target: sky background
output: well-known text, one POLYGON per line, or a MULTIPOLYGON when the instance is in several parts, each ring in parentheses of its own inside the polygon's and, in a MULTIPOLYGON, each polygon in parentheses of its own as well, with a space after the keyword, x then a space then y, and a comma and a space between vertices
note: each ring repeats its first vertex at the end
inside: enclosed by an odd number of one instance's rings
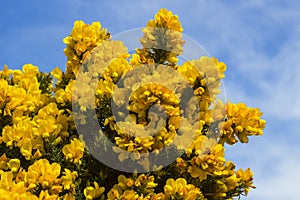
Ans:
POLYGON ((127 30, 144 26, 148 20, 153 18, 154 14, 163 7, 171 10, 178 15, 184 29, 184 33, 195 40, 204 47, 209 54, 227 63, 227 70, 224 82, 228 99, 236 103, 241 101, 252 107, 259 107, 264 113, 263 118, 267 120, 267 126, 263 137, 251 137, 249 144, 239 144, 232 147, 226 147, 227 158, 234 161, 240 169, 250 167, 255 174, 255 180, 256 190, 252 190, 246 199, 250 200, 283 199, 297 200, 299 195, 300 165, 299 153, 300 149, 299 143, 300 139, 299 127, 300 117, 300 66, 299 62, 300 54, 300 5, 299 1, 289 0, 282 1, 276 0, 228 1, 185 1, 181 0, 157 1, 128 0, 110 1, 83 0, 21 1, 2 1, 0 9, 0 63, 1 67, 5 64, 14 69, 20 69, 23 64, 30 63, 39 66, 41 71, 50 71, 55 67, 65 68, 66 58, 63 53, 64 46, 62 39, 69 34, 75 20, 81 19, 88 23, 95 21, 100 21, 103 27, 107 27, 109 32, 113 35, 127 30))

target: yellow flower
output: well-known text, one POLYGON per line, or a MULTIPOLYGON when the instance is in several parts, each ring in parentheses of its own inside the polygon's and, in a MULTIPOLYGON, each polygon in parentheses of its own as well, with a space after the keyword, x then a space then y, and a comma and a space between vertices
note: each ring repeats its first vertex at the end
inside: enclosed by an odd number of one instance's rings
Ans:
POLYGON ((201 181, 207 178, 207 171, 206 173, 203 169, 196 167, 189 166, 188 170, 186 171, 194 178, 199 178, 200 182, 201 181))
POLYGON ((0 160, 0 170, 7 170, 8 168, 7 162, 8 163, 9 162, 9 158, 7 158, 5 153, 1 155, 0 160))
POLYGON ((15 70, 13 71, 13 75, 12 80, 15 82, 13 83, 17 83, 22 79, 23 75, 22 71, 20 70, 15 70))
POLYGON ((160 27, 174 30, 179 32, 183 32, 183 28, 182 28, 179 20, 177 15, 173 15, 173 13, 164 8, 163 8, 161 9, 160 9, 156 15, 155 14, 154 20, 150 20, 147 24, 147 27, 160 27))
POLYGON ((99 187, 99 186, 97 182, 94 182, 94 187, 90 186, 86 187, 84 190, 84 194, 87 200, 91 200, 95 198, 102 197, 100 196, 104 193, 105 189, 104 187, 99 187))
POLYGON ((76 138, 75 138, 73 139, 72 139, 70 144, 65 145, 62 150, 63 153, 66 157, 66 159, 70 160, 76 164, 81 164, 81 158, 83 157, 84 147, 84 143, 80 140, 76 138))
POLYGON ((68 193, 64 195, 63 200, 75 200, 75 196, 73 195, 74 194, 68 193))
POLYGON ((237 175, 233 175, 231 176, 227 178, 226 177, 225 183, 228 189, 228 191, 233 190, 238 187, 239 184, 237 183, 241 180, 235 176, 237 175))
POLYGON ((120 195, 118 190, 113 188, 113 189, 110 190, 107 195, 108 199, 108 200, 112 200, 119 199, 120 195))
POLYGON ((84 69, 88 72, 90 77, 96 77, 101 74, 106 81, 112 81, 116 82, 121 76, 131 69, 131 67, 126 59, 131 55, 128 53, 128 49, 124 45, 122 41, 109 40, 101 42, 97 47, 96 46, 93 50, 86 58, 84 62, 84 69))
POLYGON ((223 115, 228 119, 226 121, 219 124, 219 128, 222 134, 221 141, 219 142, 224 143, 233 144, 237 142, 236 136, 242 143, 247 143, 249 139, 248 140, 248 136, 257 135, 262 135, 266 124, 265 120, 261 119, 262 112, 257 108, 251 108, 242 103, 236 104, 230 103, 226 103, 223 115))
POLYGON ((155 14, 154 20, 151 20, 147 23, 146 28, 143 29, 144 35, 140 40, 141 44, 143 45, 143 49, 136 51, 140 58, 134 57, 131 63, 136 63, 136 61, 141 63, 145 63, 149 60, 153 59, 155 63, 163 64, 167 61, 172 64, 178 61, 177 56, 181 54, 183 51, 182 47, 185 41, 181 40, 182 36, 181 32, 183 31, 177 15, 173 15, 172 12, 165 9, 160 9, 156 15, 155 14), (154 54, 150 52, 154 52, 154 54))
POLYGON ((55 91, 55 96, 54 96, 56 100, 56 102, 61 104, 64 105, 71 102, 72 100, 72 94, 74 86, 74 83, 76 83, 72 80, 70 80, 67 85, 65 89, 60 88, 55 91))
POLYGON ((12 126, 8 126, 4 127, 2 134, 1 140, 6 143, 6 145, 10 147, 15 146, 19 147, 20 149, 21 154, 28 160, 31 158, 32 154, 32 149, 35 148, 40 145, 40 141, 36 140, 34 140, 34 137, 32 129, 33 127, 29 118, 27 118, 22 121, 17 122, 17 123, 12 126))
MULTIPOLYGON (((114 138, 118 147, 133 153, 130 159, 140 160, 140 153, 143 152, 144 154, 151 151, 159 152, 162 147, 171 144, 176 135, 176 131, 180 128, 180 132, 184 131, 189 132, 193 129, 192 126, 185 126, 185 123, 181 123, 182 127, 179 127, 180 120, 182 122, 180 115, 181 111, 179 106, 180 100, 179 101, 180 94, 174 94, 173 90, 176 92, 178 88, 176 82, 177 80, 172 79, 172 76, 165 75, 162 82, 170 87, 170 89, 162 84, 155 83, 156 81, 165 71, 161 64, 153 73, 155 75, 153 83, 146 83, 148 82, 152 82, 148 74, 142 78, 143 79, 136 84, 129 88, 129 83, 133 77, 129 77, 124 80, 124 88, 114 91, 123 95, 119 95, 113 99, 117 105, 126 107, 130 111, 130 115, 124 115, 124 121, 114 122, 114 119, 110 117, 106 118, 104 124, 109 125, 110 129, 115 130, 118 136, 114 138), (168 118, 167 122, 159 113, 163 113, 163 108, 168 118), (160 107, 157 106, 158 112, 151 110, 155 107, 154 104, 160 104, 160 107), (129 106, 124 105, 128 101, 125 100, 129 98, 129 106), (151 123, 149 123, 149 118, 151 119, 151 123)), ((129 158, 128 152, 120 151, 115 146, 114 151, 120 154, 118 159, 122 161, 129 158)), ((148 163, 140 163, 145 167, 148 163)), ((179 137, 177 141, 180 141, 179 137)))
POLYGON ((71 172, 69 169, 65 168, 65 170, 64 168, 65 172, 63 172, 64 176, 62 176, 62 185, 65 187, 63 188, 68 190, 75 187, 75 186, 74 182, 77 177, 78 177, 78 173, 75 171, 71 172))
POLYGON ((187 172, 194 178, 199 178, 200 181, 206 180, 208 176, 213 176, 215 177, 225 175, 233 175, 233 166, 231 162, 225 162, 224 153, 224 148, 221 144, 217 144, 215 140, 211 138, 207 138, 206 136, 200 136, 192 143, 192 149, 196 156, 192 158, 189 166, 187 172))
POLYGON ((124 192, 120 199, 133 200, 134 200, 138 199, 139 195, 133 190, 128 190, 124 191, 124 192))
POLYGON ((34 111, 35 107, 43 105, 42 98, 45 97, 41 94, 41 90, 39 88, 40 85, 37 79, 37 75, 38 71, 37 67, 29 64, 23 66, 24 73, 19 70, 14 70, 12 78, 14 85, 8 85, 7 81, 11 82, 11 80, 0 79, 0 84, 1 88, 0 92, 1 96, 0 101, 1 108, 4 102, 6 102, 4 109, 4 115, 12 115, 13 110, 17 110, 25 112, 30 112, 34 111))
POLYGON ((47 190, 42 190, 39 195, 39 200, 59 200, 59 196, 55 194, 49 194, 49 191, 47 190))
POLYGON ((66 37, 63 41, 67 46, 64 51, 67 58, 67 63, 66 76, 71 78, 75 78, 82 63, 91 50, 104 40, 110 38, 110 34, 106 32, 106 29, 101 28, 101 24, 98 22, 93 22, 91 25, 87 24, 80 20, 74 22, 74 26, 70 35, 66 37))
POLYGON ((154 189, 157 185, 157 183, 154 183, 155 178, 152 176, 142 174, 137 177, 131 178, 127 178, 123 175, 119 175, 118 178, 118 184, 115 184, 112 189, 108 192, 108 199, 144 199, 140 197, 146 197, 146 196, 150 198, 150 196, 154 195, 154 189), (140 193, 140 195, 136 193, 137 189, 140 193))
POLYGON ((9 69, 7 65, 4 65, 3 69, 4 70, 0 71, 0 78, 3 78, 1 77, 8 79, 9 77, 13 72, 13 70, 9 69))
POLYGON ((187 184, 187 181, 183 178, 179 178, 175 180, 173 179, 168 179, 164 187, 164 191, 167 198, 170 199, 186 199, 190 200, 197 199, 204 199, 204 197, 199 188, 197 188, 193 185, 191 184, 187 184))
POLYGON ((13 173, 11 172, 4 172, 0 170, 0 198, 3 199, 8 199, 19 200, 23 199, 34 200, 38 200, 38 198, 34 195, 27 191, 24 181, 22 181, 16 182, 13 177, 14 177, 13 173))
POLYGON ((94 108, 94 97, 90 94, 94 94, 94 88, 92 83, 90 82, 81 81, 81 78, 83 78, 83 76, 79 76, 76 81, 77 81, 81 84, 79 85, 74 87, 73 94, 74 94, 73 97, 74 102, 78 103, 79 107, 80 105, 80 110, 85 111, 86 111, 87 108, 94 108))
POLYGON ((31 78, 36 76, 39 70, 38 71, 38 67, 31 64, 27 64, 22 67, 22 71, 24 72, 25 77, 31 78))
POLYGON ((226 66, 224 62, 220 62, 215 58, 211 58, 203 56, 199 59, 185 62, 183 65, 178 67, 177 71, 181 73, 192 86, 194 90, 195 95, 199 96, 199 99, 201 99, 200 106, 201 111, 206 111, 210 105, 215 99, 217 94, 220 92, 219 88, 221 84, 221 79, 225 77, 224 72, 226 70, 226 66))
POLYGON ((11 170, 13 172, 17 172, 20 167, 20 160, 18 159, 10 159, 10 160, 7 165, 8 165, 8 166, 11 170))
POLYGON ((159 194, 154 194, 151 198, 151 200, 162 200, 166 199, 165 195, 162 193, 157 193, 159 194))
POLYGON ((107 81, 117 83, 117 82, 125 73, 131 69, 131 67, 125 58, 116 58, 111 64, 107 66, 107 67, 103 73, 103 78, 107 81))
POLYGON ((33 124, 34 124, 33 131, 34 131, 34 135, 45 138, 49 138, 54 139, 55 137, 60 138, 57 136, 61 136, 65 137, 68 136, 68 121, 70 121, 70 117, 68 117, 65 115, 63 110, 59 110, 56 103, 49 103, 49 104, 39 110, 38 115, 36 115, 33 119, 32 125, 33 124))
POLYGON ((61 82, 62 80, 63 73, 62 72, 60 69, 61 68, 56 67, 54 70, 53 69, 51 73, 54 78, 57 79, 58 82, 61 82))
POLYGON ((68 193, 63 196, 63 200, 75 200, 75 196, 73 194, 69 193, 68 193))
POLYGON ((56 185, 59 180, 58 177, 59 176, 61 171, 61 166, 57 163, 52 163, 51 165, 47 159, 40 159, 28 167, 28 173, 27 171, 25 181, 29 184, 29 188, 32 188, 39 184, 46 188, 50 187, 51 188, 57 190, 57 185, 56 185))
MULTIPOLYGON (((107 97, 111 97, 112 93, 113 93, 114 83, 110 81, 105 81, 107 80, 100 79, 99 83, 98 83, 96 91, 96 95, 99 96, 106 95, 107 97)), ((98 98, 97 101, 97 103, 100 104, 101 102, 101 100, 100 102, 98 98)))
POLYGON ((256 188, 253 184, 253 173, 248 167, 245 171, 241 169, 239 169, 236 173, 236 177, 241 180, 240 181, 239 183, 244 187, 244 191, 245 195, 247 195, 251 187, 252 188, 256 188))

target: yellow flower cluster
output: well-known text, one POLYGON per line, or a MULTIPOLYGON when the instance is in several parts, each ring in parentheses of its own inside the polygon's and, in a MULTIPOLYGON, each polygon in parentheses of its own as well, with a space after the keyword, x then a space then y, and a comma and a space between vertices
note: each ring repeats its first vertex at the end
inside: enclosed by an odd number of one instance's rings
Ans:
POLYGON ((78 139, 76 138, 74 138, 71 142, 70 144, 65 145, 62 149, 63 154, 65 155, 67 160, 70 160, 76 164, 81 164, 81 160, 79 160, 83 157, 84 147, 84 143, 78 139))
POLYGON ((9 199, 18 200, 26 199, 31 200, 37 200, 40 199, 36 196, 27 191, 27 189, 24 184, 24 182, 20 182, 16 183, 17 182, 13 181, 13 173, 11 172, 5 172, 0 170, 0 178, 1 176, 0 183, 0 193, 1 199, 6 200, 11 200, 9 199))
MULTIPOLYGON (((182 27, 177 16, 165 9, 161 9, 147 24, 143 30, 144 34, 140 41, 143 47, 130 56, 122 41, 109 40, 110 35, 97 21, 87 25, 82 21, 76 21, 71 34, 64 39, 67 60, 65 72, 57 67, 50 73, 42 73, 32 64, 23 65, 22 70, 11 70, 6 65, 0 73, 0 199, 67 200, 84 199, 161 200, 184 199, 232 199, 241 195, 247 195, 250 189, 255 187, 253 181, 253 174, 249 168, 236 170, 234 162, 226 161, 224 143, 233 144, 237 142, 248 143, 248 136, 262 135, 266 122, 261 118, 262 112, 257 108, 250 108, 243 104, 223 103, 217 100, 221 81, 225 76, 226 64, 212 57, 201 57, 197 60, 187 61, 181 65, 177 64, 179 55, 183 53, 182 27), (87 119, 87 112, 96 110, 96 117, 106 137, 115 145, 110 151, 115 152, 115 159, 124 163, 138 162, 149 174, 123 173, 99 162, 90 152, 74 123, 79 120, 81 125, 94 123, 87 119), (148 154, 171 156, 168 150, 172 148, 183 154, 168 166, 158 166, 147 158, 148 154), (188 97, 186 88, 190 88, 192 96, 188 97), (151 172, 150 165, 157 170, 151 172)), ((108 148, 95 140, 95 147, 108 148)))
MULTIPOLYGON (((144 48, 136 50, 138 54, 133 54, 131 61, 132 66, 137 66, 141 64, 162 63, 166 64, 165 61, 168 60, 169 65, 175 68, 190 84, 193 89, 195 94, 198 98, 198 102, 200 109, 200 114, 201 122, 197 124, 200 133, 205 123, 209 125, 212 120, 212 114, 209 108, 212 102, 216 100, 216 95, 220 92, 219 88, 221 83, 221 79, 225 77, 224 72, 226 69, 226 65, 215 58, 202 57, 198 60, 189 61, 180 66, 173 64, 178 61, 176 57, 182 53, 182 46, 184 43, 181 39, 181 33, 183 30, 178 19, 178 17, 165 9, 161 9, 155 16, 154 20, 150 20, 144 30, 144 37, 140 40, 144 48), (173 52, 166 56, 166 50, 173 52), (174 59, 165 59, 169 56, 174 59), (163 46, 158 42, 163 41, 163 46)), ((181 111, 178 108, 180 96, 172 96, 172 91, 168 91, 162 87, 158 87, 154 84, 148 84, 148 89, 146 85, 137 89, 137 86, 132 86, 133 93, 130 97, 131 103, 128 109, 137 115, 132 117, 136 120, 133 121, 147 126, 146 113, 153 104, 158 102, 163 106, 163 102, 157 94, 164 94, 165 98, 169 103, 167 108, 171 108, 175 111, 170 112, 164 107, 169 118, 168 122, 169 126, 164 129, 158 134, 156 138, 150 136, 140 127, 134 127, 135 131, 133 131, 134 138, 130 137, 116 137, 117 143, 122 147, 126 146, 127 150, 135 152, 140 151, 146 151, 159 149, 164 146, 171 143, 175 135, 174 131, 178 131, 180 116, 181 111), (140 139, 137 135, 145 135, 144 139, 140 139), (137 144, 140 140, 144 145, 137 144), (163 137, 164 143, 160 142, 163 137), (172 108, 175 104, 175 110, 172 108), (140 131, 140 134, 135 133, 140 131), (158 90, 157 92, 152 90, 158 90), (177 104, 173 102, 175 100, 177 104)), ((168 72, 164 71, 159 73, 161 78, 166 82, 171 79, 179 81, 177 77, 167 77, 168 72)), ((136 78, 139 82, 153 82, 153 79, 144 78, 144 81, 137 77, 126 77, 124 83, 132 82, 132 78, 136 78)), ((122 100, 126 102, 126 90, 122 90, 122 100)), ((194 122, 195 115, 190 114, 188 120, 194 122)), ((176 144, 183 143, 178 140, 184 140, 182 136, 178 138, 176 144)), ((132 130, 128 128, 123 128, 126 130, 132 130)), ((122 161, 125 158, 121 156, 122 161)), ((187 109, 193 110, 191 107, 187 109)), ((168 88, 171 86, 168 83, 168 88)), ((144 74, 140 72, 138 74, 144 74)))
POLYGON ((98 183, 96 182, 94 182, 94 187, 90 186, 86 187, 84 190, 84 194, 87 200, 90 200, 101 197, 105 190, 105 188, 103 187, 99 187, 98 183))
POLYGON ((25 181, 26 179, 26 184, 28 184, 28 188, 35 188, 39 184, 44 188, 49 188, 50 193, 57 194, 61 191, 62 187, 57 184, 59 184, 58 179, 57 179, 60 174, 61 170, 61 166, 57 163, 54 163, 50 164, 48 160, 44 159, 40 159, 30 166, 28 167, 28 171, 24 176, 25 181))
MULTIPOLYGON (((57 163, 52 163, 51 165, 47 159, 38 160, 28 167, 28 170, 21 169, 18 171, 13 170, 5 172, 0 170, 1 181, 0 182, 0 191, 1 197, 5 197, 4 195, 13 199, 50 199, 60 199, 58 194, 62 191, 65 186, 71 192, 65 194, 62 199, 67 200, 75 200, 75 196, 73 194, 69 189, 72 184, 74 189, 74 180, 78 173, 70 172, 70 170, 66 169, 64 174, 60 179, 59 177, 61 174, 61 166, 57 163), (33 195, 38 191, 36 190, 40 190, 38 195, 33 195)), ((14 159, 10 159, 10 161, 15 162, 14 159)))
POLYGON ((38 69, 36 66, 29 64, 23 66, 22 70, 9 70, 7 66, 4 66, 4 70, 0 72, 0 115, 2 112, 4 116, 11 115, 15 110, 17 114, 18 113, 27 113, 32 112, 39 108, 45 104, 46 95, 41 93, 43 92, 40 89, 40 84, 37 77, 38 73, 38 69))
POLYGON ((222 137, 220 142, 223 143, 225 142, 229 144, 233 144, 237 142, 237 138, 243 143, 247 143, 249 139, 248 140, 248 136, 257 135, 262 135, 266 124, 266 121, 260 118, 263 113, 257 108, 248 108, 245 104, 241 103, 238 104, 226 103, 223 115, 226 117, 226 122, 219 123, 219 128, 221 132, 222 137))
POLYGON ((127 151, 136 153, 141 152, 157 151, 166 145, 170 144, 175 136, 178 124, 174 123, 176 122, 173 118, 180 117, 180 112, 178 98, 168 89, 157 84, 146 84, 134 91, 134 92, 130 97, 130 105, 127 107, 132 114, 125 119, 125 122, 120 122, 114 125, 115 128, 119 136, 115 138, 116 143, 119 147, 123 148, 125 147, 127 151), (168 117, 169 115, 168 127, 162 127, 160 131, 154 136, 156 128, 163 124, 163 120, 162 122, 157 115, 157 113, 153 113, 153 119, 150 126, 146 129, 144 128, 148 123, 147 115, 146 111, 152 106, 158 102, 165 110, 168 117), (134 118, 134 123, 130 123, 130 118, 134 118))
POLYGON ((169 179, 166 181, 166 185, 164 187, 165 195, 166 199, 186 199, 184 200, 204 199, 204 197, 201 192, 200 189, 191 184, 187 184, 187 181, 183 178, 179 178, 175 180, 173 179, 169 179))
MULTIPOLYGON (((73 80, 78 74, 81 67, 85 61, 87 57, 89 57, 92 50, 104 41, 109 39, 110 35, 106 29, 101 28, 101 24, 98 22, 94 22, 90 25, 83 22, 84 21, 78 20, 80 21, 75 21, 73 29, 70 35, 64 38, 64 42, 67 46, 64 51, 67 58, 66 69, 66 73, 62 72, 59 68, 55 68, 51 73, 56 80, 55 97, 57 102, 64 106, 70 104, 72 100, 72 94, 75 82, 73 80)), ((94 64, 96 68, 92 68, 89 70, 96 69, 92 72, 100 73, 97 67, 104 63, 97 63, 98 65, 94 64)), ((90 80, 90 74, 87 74, 87 80, 90 80)), ((91 91, 82 90, 85 94, 91 91)), ((88 88, 92 86, 86 87, 89 85, 83 85, 83 87, 88 88)), ((109 54, 109 50, 106 50, 107 54, 109 54)), ((115 46, 115 50, 119 48, 115 46)), ((84 83, 89 84, 87 81, 84 83)))
POLYGON ((201 181, 207 178, 207 175, 219 175, 224 169, 225 158, 224 157, 224 147, 221 145, 216 143, 214 139, 209 139, 205 136, 201 136, 193 143, 195 151, 195 156, 191 160, 191 166, 189 166, 188 171, 193 178, 199 178, 200 180, 201 181))
POLYGON ((199 59, 185 62, 183 65, 178 67, 177 69, 186 79, 190 83, 194 90, 194 94, 198 97, 198 102, 200 110, 200 117, 202 124, 205 123, 209 125, 213 120, 213 114, 211 109, 208 109, 211 105, 216 99, 216 97, 220 92, 221 79, 225 77, 224 73, 226 69, 226 65, 224 62, 220 62, 215 58, 211 58, 204 56, 199 59))
POLYGON ((108 192, 108 198, 109 200, 122 199, 134 200, 151 199, 149 198, 154 199, 158 197, 158 195, 154 194, 154 189, 157 185, 157 183, 154 183, 154 176, 150 176, 143 174, 142 174, 135 178, 127 178, 123 175, 118 176, 118 184, 114 185, 112 189, 108 192))
POLYGON ((226 162, 224 155, 224 147, 213 139, 205 136, 200 136, 193 143, 190 148, 192 148, 194 154, 189 163, 181 158, 176 159, 176 165, 182 175, 187 173, 194 179, 192 180, 198 179, 198 183, 203 183, 205 186, 205 183, 214 180, 217 187, 213 188, 202 188, 203 195, 213 198, 229 198, 231 194, 243 194, 247 195, 250 188, 256 188, 253 184, 253 174, 248 168, 245 172, 241 169, 235 172, 235 167, 234 163, 230 161, 226 162))
MULTIPOLYGON (((39 72, 37 67, 29 64, 23 66, 22 70, 10 70, 6 65, 0 73, 1 94, 0 99, 0 113, 1 117, 0 124, 0 183, 0 196, 4 198, 15 199, 55 199, 74 200, 79 190, 76 180, 78 176, 76 165, 70 166, 70 169, 63 167, 63 162, 70 161, 76 164, 82 163, 84 149, 84 145, 80 140, 73 138, 70 144, 67 143, 69 136, 74 137, 73 133, 74 127, 72 123, 73 120, 69 109, 62 108, 60 102, 50 95, 49 91, 59 91, 52 88, 52 81, 49 75, 39 72)), ((86 188, 81 188, 82 195, 88 199, 100 197, 105 189, 95 182, 93 187, 86 183, 86 188)), ((61 71, 56 69, 56 73, 52 73, 57 78, 63 82, 64 75, 61 71)))
POLYGON ((211 58, 204 56, 199 59, 185 62, 183 65, 178 67, 178 71, 188 80, 195 90, 195 94, 201 97, 203 101, 207 101, 210 103, 215 100, 216 96, 220 91, 219 89, 221 84, 221 79, 225 77, 224 73, 226 69, 226 66, 224 62, 220 62, 215 58, 211 58))
POLYGON ((75 21, 73 30, 72 30, 71 34, 64 39, 64 42, 67 46, 64 51, 68 59, 66 65, 67 66, 66 73, 67 78, 75 78, 82 63, 86 56, 88 56, 89 52, 104 40, 110 38, 110 34, 105 29, 101 28, 101 24, 98 22, 93 22, 91 25, 87 24, 80 20, 75 21))
POLYGON ((144 36, 140 39, 143 49, 137 49, 137 55, 133 56, 132 63, 140 63, 145 64, 153 61, 156 63, 163 64, 167 61, 170 65, 178 62, 177 56, 182 54, 184 41, 182 39, 182 35, 183 29, 181 25, 177 15, 172 15, 174 14, 166 9, 160 9, 156 15, 155 14, 154 20, 151 20, 147 23, 146 28, 143 28, 144 36))
POLYGON ((174 14, 170 11, 164 8, 161 8, 154 17, 154 20, 150 20, 147 24, 146 27, 159 28, 164 28, 169 29, 180 32, 183 32, 183 29, 181 25, 177 15, 172 15, 174 14))
POLYGON ((154 182, 154 176, 148 176, 143 174, 136 178, 127 178, 121 174, 118 178, 118 184, 114 185, 114 186, 108 193, 108 199, 114 200, 112 199, 145 200, 143 199, 152 200, 186 199, 190 200, 199 199, 205 199, 200 190, 200 189, 191 184, 187 184, 187 181, 183 178, 179 178, 175 180, 171 178, 166 181, 164 188, 164 192, 156 193, 154 189, 158 184, 154 182))
MULTIPOLYGON (((221 79, 225 77, 224 72, 227 66, 223 63, 214 58, 202 57, 198 60, 184 63, 182 66, 178 66, 174 72, 162 65, 153 66, 152 70, 144 66, 139 67, 139 71, 134 71, 135 73, 124 78, 124 88, 119 89, 122 92, 116 91, 114 100, 118 106, 126 103, 129 98, 129 104, 128 109, 132 115, 128 116, 121 113, 125 122, 120 122, 116 123, 110 118, 106 118, 105 125, 109 124, 111 130, 115 130, 118 135, 115 139, 118 146, 128 151, 137 153, 142 152, 157 151, 163 147, 172 143, 178 129, 184 124, 181 118, 182 112, 179 107, 180 99, 180 92, 182 88, 186 87, 185 82, 189 83, 194 90, 195 95, 199 99, 194 103, 199 104, 200 112, 200 122, 195 120, 194 116, 198 114, 191 108, 187 108, 188 117, 187 120, 194 123, 194 127, 185 126, 186 132, 191 133, 191 128, 200 130, 200 135, 203 128, 203 124, 209 124, 213 120, 211 111, 209 107, 216 97, 219 92, 220 83, 221 79), (156 104, 160 104, 165 111, 168 118, 167 122, 168 126, 162 128, 154 137, 150 127, 155 130, 163 124, 158 115, 154 113, 151 120, 151 125, 148 125, 149 120, 147 115, 149 115, 149 109, 156 104), (133 74, 143 74, 142 78, 133 74), (182 83, 181 88, 175 83, 182 83), (183 76, 178 76, 177 70, 183 76), (132 119, 135 123, 129 123, 132 119), (143 127, 148 126, 147 130, 143 127), (130 131, 130 135, 126 134, 130 131)), ((184 135, 176 139, 177 146, 181 143, 185 141, 184 137, 190 137, 190 135, 184 135)), ((123 160, 128 158, 128 154, 120 154, 119 159, 123 160)), ((186 147, 186 144, 181 145, 186 147)), ((137 156, 138 160, 141 157, 137 156)))
POLYGON ((71 104, 72 98, 72 93, 74 85, 74 83, 75 83, 73 79, 67 78, 66 74, 63 72, 62 72, 60 68, 57 67, 51 71, 51 74, 53 78, 55 81, 55 87, 51 90, 54 92, 54 96, 56 103, 66 107, 67 106, 71 104))
POLYGON ((83 64, 82 72, 80 71, 76 80, 76 81, 70 80, 65 89, 60 87, 56 93, 57 100, 63 104, 71 103, 71 100, 79 105, 81 111, 85 111, 89 109, 95 109, 95 105, 99 107, 102 97, 111 97, 114 85, 121 76, 131 69, 131 67, 126 59, 129 55, 126 48, 121 41, 104 41, 94 49, 86 58, 83 64), (99 76, 102 78, 99 81, 99 76), (97 97, 95 100, 95 96, 97 97))
POLYGON ((50 103, 39 110, 37 115, 32 118, 28 116, 23 116, 23 112, 19 111, 14 111, 13 116, 13 125, 8 125, 4 127, 2 131, 2 135, 0 138, 0 142, 6 143, 6 146, 11 148, 15 147, 19 147, 21 153, 25 158, 29 160, 33 157, 39 157, 45 152, 43 140, 48 140, 58 144, 62 137, 69 137, 68 128, 68 124, 71 119, 64 114, 63 115, 63 110, 58 110, 56 103, 50 103), (35 153, 32 154, 34 149, 35 153))
MULTIPOLYGON (((187 120, 180 116, 181 112, 179 105, 181 96, 181 91, 190 84, 172 68, 167 68, 163 65, 152 66, 142 66, 135 68, 127 73, 128 74, 121 82, 123 86, 115 90, 112 99, 116 106, 121 110, 128 109, 129 113, 119 111, 116 116, 106 118, 104 123, 110 130, 115 131, 117 136, 114 138, 118 146, 130 152, 134 152, 135 159, 140 159, 140 153, 158 152, 162 147, 171 145, 178 129, 187 120), (116 122, 114 117, 121 119, 116 122), (129 100, 129 106, 125 105, 129 100), (162 119, 165 113, 166 119, 162 119), (157 109, 157 111, 151 109, 157 109)), ((118 158, 122 161, 129 158, 128 155, 121 152, 118 158)), ((186 126, 182 132, 188 133, 192 132, 193 127, 186 126)), ((120 151, 115 147, 116 152, 120 151)), ((186 137, 191 137, 187 133, 186 137)), ((179 138, 176 143, 180 143, 179 138)))

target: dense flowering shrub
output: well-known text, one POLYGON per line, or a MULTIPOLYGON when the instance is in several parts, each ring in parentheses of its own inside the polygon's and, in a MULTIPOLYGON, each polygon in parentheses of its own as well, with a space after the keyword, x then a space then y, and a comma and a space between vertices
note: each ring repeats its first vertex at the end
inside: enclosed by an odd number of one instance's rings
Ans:
MULTIPOLYGON (((30 64, 23 65, 22 70, 11 70, 6 65, 0 73, 0 199, 62 199, 66 200, 79 199, 147 199, 151 200, 176 199, 231 199, 248 193, 253 186, 253 173, 248 169, 235 170, 235 163, 224 158, 225 144, 233 145, 237 142, 248 143, 248 136, 261 135, 266 122, 260 118, 262 114, 257 108, 249 108, 245 104, 223 103, 217 98, 221 81, 225 76, 226 65, 215 58, 202 56, 197 60, 187 61, 180 65, 177 58, 184 50, 184 42, 181 34, 183 30, 177 16, 165 9, 161 9, 143 30, 144 34, 140 40, 142 48, 136 50, 134 54, 129 54, 124 44, 120 41, 111 40, 110 34, 97 21, 87 25, 82 21, 75 21, 72 33, 63 40, 66 45, 64 52, 67 57, 66 71, 56 68, 50 73, 40 72, 37 66, 30 64), (84 113, 92 109, 96 110, 97 119, 105 135, 115 146, 111 151, 115 152, 115 159, 122 163, 127 160, 138 163, 150 172, 143 173, 119 171, 103 164, 91 154, 85 140, 78 130, 74 122, 84 125, 90 123, 83 114, 74 116, 74 106, 84 113), (183 79, 193 88, 195 99, 187 99, 199 107, 199 119, 192 114, 187 114, 185 120, 180 121, 182 114, 180 104, 182 87, 171 89, 175 80, 183 79), (168 166, 157 166, 146 159, 149 153, 161 154, 164 147, 175 145, 175 149, 183 153, 168 166), (117 106, 125 106, 128 111, 127 115, 119 111, 122 122, 117 123, 110 104, 113 99, 117 106), (149 135, 143 127, 149 125, 149 114, 154 122, 162 127, 157 134, 149 135), (149 112, 152 105, 160 103, 166 114, 165 124, 154 112, 149 112), (140 65, 151 65, 155 69, 152 74, 144 68, 139 68, 144 75, 136 74, 125 76, 140 65), (122 91, 115 95, 115 86, 123 76, 122 91), (175 77, 169 73, 169 69, 176 71, 181 77, 175 77), (94 49, 100 47, 105 54, 94 53, 94 49), (91 85, 96 88, 94 97, 90 96, 91 85), (184 144, 186 136, 193 139, 190 144, 184 144), (125 155, 120 149, 133 152, 132 156, 125 155), (160 84, 153 81, 156 77, 163 77, 160 84), (91 82, 90 77, 99 77, 98 82, 91 82), (108 65, 100 73, 97 68, 108 65), (129 118, 135 122, 135 126, 128 122, 129 118), (79 75, 82 65, 84 69, 80 77, 79 75), (188 120, 193 126, 185 125, 188 120), (76 81, 81 83, 75 88, 76 81), (184 134, 178 134, 184 129, 184 134), (137 82, 132 86, 131 81, 137 82)), ((97 141, 97 136, 92 136, 93 141, 104 148, 103 141, 97 141)), ((194 110, 193 106, 187 106, 187 110, 194 110)), ((164 154, 168 156, 168 151, 164 154)))

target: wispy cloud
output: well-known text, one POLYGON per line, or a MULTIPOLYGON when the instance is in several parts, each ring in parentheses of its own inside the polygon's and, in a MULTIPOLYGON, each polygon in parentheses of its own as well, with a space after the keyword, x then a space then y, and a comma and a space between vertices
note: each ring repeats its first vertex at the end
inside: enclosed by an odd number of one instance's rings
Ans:
POLYGON ((250 144, 244 145, 238 145, 235 147, 227 148, 227 151, 229 158, 236 162, 239 167, 245 168, 251 166, 251 170, 253 170, 255 174, 254 181, 257 189, 251 191, 247 199, 259 200, 270 199, 274 200, 287 199, 297 200, 298 182, 300 175, 298 172, 298 167, 300 164, 298 157, 299 148, 297 147, 282 143, 278 141, 267 143, 261 140, 258 142, 250 142, 250 144))

